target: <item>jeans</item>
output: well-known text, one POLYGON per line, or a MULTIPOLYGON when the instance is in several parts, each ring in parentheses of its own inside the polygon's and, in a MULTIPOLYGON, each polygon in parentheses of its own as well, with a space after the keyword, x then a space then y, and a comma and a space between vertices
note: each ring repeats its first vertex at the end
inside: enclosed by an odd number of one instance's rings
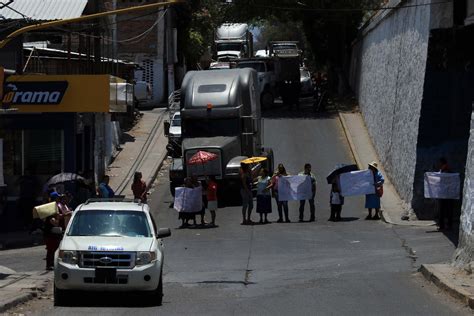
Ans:
MULTIPOLYGON (((310 219, 315 219, 315 205, 314 198, 313 198, 309 200, 308 200, 310 207, 310 219)), ((302 200, 300 201, 299 214, 299 219, 302 220, 303 220, 304 216, 304 209, 306 200, 302 200)))
POLYGON ((288 201, 278 201, 278 200, 276 197, 278 213, 279 217, 279 220, 282 220, 283 218, 283 213, 284 211, 285 219, 285 220, 289 220, 288 211, 288 201))

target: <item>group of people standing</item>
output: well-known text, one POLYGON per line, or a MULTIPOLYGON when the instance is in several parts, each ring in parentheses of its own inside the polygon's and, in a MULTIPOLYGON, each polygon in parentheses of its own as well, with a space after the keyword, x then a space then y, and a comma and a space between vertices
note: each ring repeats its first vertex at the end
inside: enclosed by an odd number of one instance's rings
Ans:
MULTIPOLYGON (((270 176, 268 169, 261 169, 260 174, 255 183, 257 190, 257 206, 256 211, 260 216, 259 224, 268 223, 268 214, 272 212, 272 207, 271 198, 274 197, 277 205, 278 217, 277 223, 290 223, 289 214, 288 201, 280 200, 278 190, 280 178, 284 176, 289 176, 283 164, 280 163, 274 173, 270 176)), ((252 183, 252 173, 248 164, 241 164, 241 182, 242 210, 242 225, 247 225, 252 224, 251 215, 253 208, 252 183)), ((298 174, 311 177, 312 197, 308 200, 310 209, 310 215, 309 222, 315 221, 315 209, 316 177, 311 171, 311 164, 305 163, 303 171, 298 174)), ((306 200, 301 200, 299 208, 299 221, 304 222, 304 211, 306 200)))

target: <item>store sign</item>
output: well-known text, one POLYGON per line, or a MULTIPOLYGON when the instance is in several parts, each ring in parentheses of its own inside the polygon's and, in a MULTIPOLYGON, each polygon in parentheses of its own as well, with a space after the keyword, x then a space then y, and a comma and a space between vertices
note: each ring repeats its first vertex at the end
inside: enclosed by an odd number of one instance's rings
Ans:
POLYGON ((61 103, 68 87, 68 81, 50 81, 26 82, 22 82, 11 82, 6 84, 4 88, 3 104, 14 105, 57 105, 61 103))

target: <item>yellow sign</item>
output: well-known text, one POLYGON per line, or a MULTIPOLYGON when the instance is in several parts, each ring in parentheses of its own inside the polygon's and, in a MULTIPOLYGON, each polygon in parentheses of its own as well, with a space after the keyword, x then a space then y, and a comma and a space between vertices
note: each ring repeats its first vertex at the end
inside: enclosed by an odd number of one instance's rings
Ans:
POLYGON ((8 103, 18 109, 19 113, 58 112, 109 112, 110 95, 109 75, 16 75, 8 77, 5 83, 4 95, 2 101, 4 103, 8 103))

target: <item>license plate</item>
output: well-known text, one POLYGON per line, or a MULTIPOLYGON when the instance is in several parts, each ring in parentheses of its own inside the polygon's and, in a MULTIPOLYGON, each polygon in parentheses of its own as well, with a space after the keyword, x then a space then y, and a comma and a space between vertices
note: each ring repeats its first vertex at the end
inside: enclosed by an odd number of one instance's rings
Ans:
POLYGON ((111 283, 115 282, 117 273, 116 268, 111 268, 97 267, 95 270, 95 276, 96 282, 104 283, 111 283))

